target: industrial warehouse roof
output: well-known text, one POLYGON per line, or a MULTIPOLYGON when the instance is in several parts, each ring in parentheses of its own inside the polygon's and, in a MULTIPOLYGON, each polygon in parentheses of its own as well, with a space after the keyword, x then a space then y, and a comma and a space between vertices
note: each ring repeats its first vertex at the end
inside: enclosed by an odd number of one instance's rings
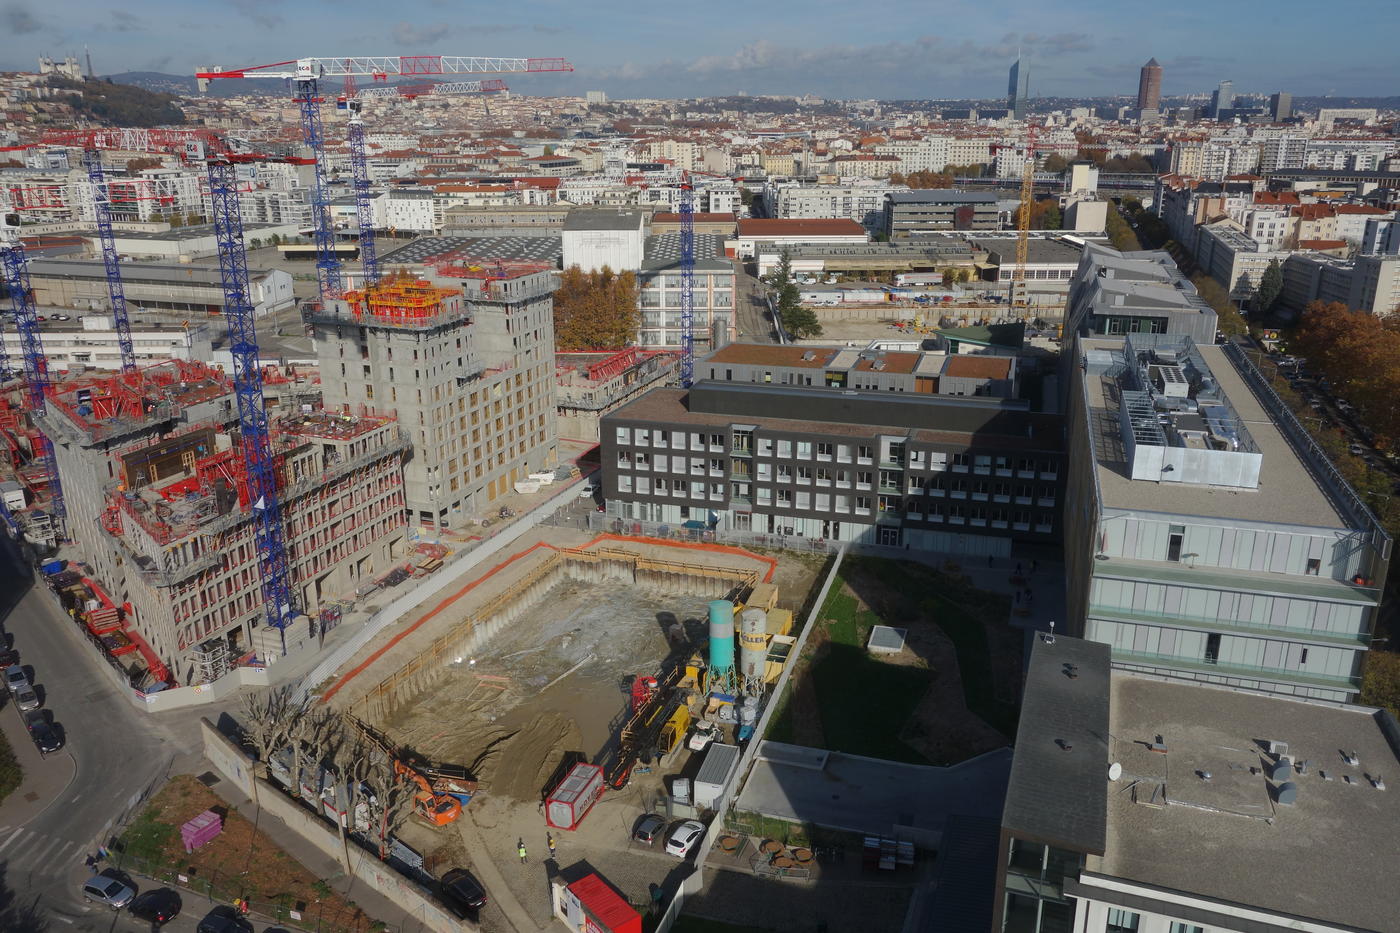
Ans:
POLYGON ((637 209, 617 208, 597 208, 590 207, 572 209, 564 221, 564 231, 636 231, 641 229, 644 221, 643 213, 637 209))
MULTIPOLYGON (((212 224, 197 225, 173 228, 166 231, 132 231, 118 230, 113 233, 116 240, 140 240, 174 242, 214 236, 215 232, 212 224)), ((245 239, 251 239, 261 231, 270 229, 279 231, 297 227, 294 223, 244 223, 245 239)), ((96 228, 92 228, 84 234, 95 237, 99 234, 96 228)))
MULTIPOLYGON (((1088 872, 1297 918, 1307 918, 1353 930, 1395 930, 1394 841, 1400 833, 1400 798, 1393 787, 1379 790, 1372 778, 1394 782, 1400 774, 1394 722, 1387 714, 1362 707, 1322 704, 1117 674, 1111 685, 1111 752, 1097 751, 1100 776, 1111 760, 1121 762, 1124 777, 1107 796, 1107 853, 1087 863, 1088 872), (1278 781, 1270 780, 1269 742, 1283 742, 1295 764, 1308 763, 1305 774, 1294 769, 1285 777, 1297 787, 1296 804, 1278 802, 1278 781), (1148 807, 1121 790, 1133 780, 1146 785, 1166 784, 1165 806, 1148 807), (1147 750, 1160 736, 1165 752, 1147 750), (1353 755, 1358 764, 1349 765, 1343 755, 1353 755)), ((1173 915, 1212 928, 1225 928, 1226 919, 1198 919, 1172 911, 1173 915)), ((1249 927, 1228 923, 1230 929, 1302 929, 1295 922, 1249 927)), ((1027 688, 1021 717, 1036 707, 1027 688)))
POLYGON ((454 257, 494 260, 527 260, 559 263, 562 255, 562 238, 557 236, 434 237, 420 238, 381 257, 381 265, 404 264, 418 264, 454 257))
MULTIPOLYGON (((128 283, 153 283, 223 288, 219 266, 181 264, 167 264, 127 261, 122 263, 122 279, 128 283)), ((40 259, 28 262, 31 278, 67 278, 83 280, 106 280, 104 263, 99 260, 40 259)), ((272 274, 267 270, 250 270, 250 275, 255 278, 272 274)))
POLYGON ((998 198, 995 192, 978 192, 953 189, 917 189, 917 190, 889 192, 886 196, 892 203, 928 204, 995 204, 998 198))
MULTIPOLYGON (((679 233, 667 233, 647 237, 644 244, 643 271, 660 271, 679 268, 681 256, 681 237, 679 233)), ((724 256, 723 247, 724 236, 696 233, 694 239, 696 269, 706 271, 733 271, 734 264, 724 256)))
MULTIPOLYGON (((1077 265, 1082 255, 1082 247, 1077 244, 1054 238, 1032 236, 1027 241, 1028 251, 1027 264, 1077 265)), ((996 253, 1002 265, 1015 265, 1017 239, 1011 237, 1001 238, 979 238, 974 239, 974 245, 991 253, 996 253)))
POLYGON ((790 237, 815 236, 819 237, 834 236, 865 236, 866 232, 858 222, 850 219, 745 219, 738 222, 738 236, 743 237, 790 237))
POLYGON ((1107 829, 1107 789, 1111 647, 1106 644, 1062 636, 1050 640, 1039 633, 1034 640, 1024 688, 1011 775, 1002 817, 1003 830, 1019 838, 1085 853, 1103 854, 1107 829))

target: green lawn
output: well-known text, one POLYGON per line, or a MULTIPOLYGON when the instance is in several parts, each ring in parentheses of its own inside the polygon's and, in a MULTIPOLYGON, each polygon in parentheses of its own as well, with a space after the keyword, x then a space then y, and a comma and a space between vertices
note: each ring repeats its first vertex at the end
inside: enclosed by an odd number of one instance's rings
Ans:
MULTIPOLYGON (((811 677, 827 749, 897 761, 924 764, 929 760, 898 738, 927 690, 933 676, 927 668, 887 663, 870 654, 865 647, 872 627, 885 621, 873 610, 860 607, 860 601, 847 586, 854 579, 865 600, 879 603, 895 626, 917 617, 936 623, 954 644, 967 707, 1009 738, 1015 735, 1017 708, 997 698, 985 624, 1003 621, 1010 609, 1004 596, 977 590, 962 579, 920 564, 880 559, 848 557, 817 619, 824 628, 825 644, 816 660, 802 675, 811 677)), ((790 685, 780 698, 766 739, 790 742, 794 740, 794 696, 790 685)))
POLYGON ((23 771, 4 735, 0 733, 0 803, 19 787, 23 779, 23 771))

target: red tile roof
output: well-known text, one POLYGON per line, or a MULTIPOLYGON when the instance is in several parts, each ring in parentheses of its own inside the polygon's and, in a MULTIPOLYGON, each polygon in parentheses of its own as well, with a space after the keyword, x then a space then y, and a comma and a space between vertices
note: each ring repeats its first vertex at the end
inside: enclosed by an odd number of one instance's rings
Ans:
POLYGON ((1301 204, 1293 208, 1292 214, 1305 220, 1318 220, 1335 216, 1333 205, 1323 204, 1301 204))
POLYGON ((1367 215, 1384 215, 1392 213, 1381 208, 1367 205, 1349 204, 1337 204, 1332 206, 1337 214, 1367 215))
POLYGON ((1308 249, 1321 251, 1325 251, 1345 248, 1347 245, 1346 241, 1333 239, 1308 239, 1297 242, 1300 249, 1308 249))
MULTIPOLYGON (((734 213, 716 212, 695 212, 692 217, 696 222, 723 223, 736 222, 737 218, 734 213)), ((672 212, 659 212, 653 216, 653 223, 680 223, 680 214, 672 212)))

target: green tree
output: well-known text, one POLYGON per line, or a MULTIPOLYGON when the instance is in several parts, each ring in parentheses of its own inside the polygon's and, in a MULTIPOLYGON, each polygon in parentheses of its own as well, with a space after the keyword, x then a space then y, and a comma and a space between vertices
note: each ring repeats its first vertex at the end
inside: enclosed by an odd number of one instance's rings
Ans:
POLYGON ((1400 716, 1400 655, 1392 651, 1374 648, 1366 653, 1360 702, 1365 705, 1384 708, 1390 711, 1393 715, 1400 716))
POLYGON ((1064 172, 1068 167, 1068 162, 1064 157, 1057 153, 1052 153, 1045 158, 1042 167, 1045 172, 1060 173, 1064 172))
POLYGON ((802 305, 799 290, 792 276, 790 253, 785 249, 780 255, 779 264, 766 278, 766 282, 773 291, 778 318, 784 331, 795 338, 819 337, 823 330, 814 312, 802 305))
POLYGON ((1254 307, 1259 313, 1267 313, 1272 309, 1283 288, 1283 276, 1280 261, 1276 258, 1271 260, 1262 276, 1255 296, 1254 307))

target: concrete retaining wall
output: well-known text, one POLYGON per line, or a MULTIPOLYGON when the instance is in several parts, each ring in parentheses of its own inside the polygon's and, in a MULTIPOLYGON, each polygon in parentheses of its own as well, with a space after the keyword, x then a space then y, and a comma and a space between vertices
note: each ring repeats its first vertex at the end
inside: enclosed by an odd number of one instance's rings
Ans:
MULTIPOLYGON (((205 756, 216 769, 258 803, 262 811, 282 821, 288 827, 329 857, 340 863, 346 855, 338 835, 323 818, 283 794, 280 790, 254 777, 248 756, 219 732, 207 719, 201 719, 205 756)), ((349 847, 350 874, 393 902, 411 916, 422 921, 425 927, 438 933, 454 933, 475 928, 461 922, 440 907, 416 884, 356 845, 349 847)))
POLYGON ((432 579, 412 589, 374 614, 354 637, 333 650, 303 678, 294 693, 298 700, 325 681, 346 664, 366 645, 387 628, 422 603, 458 584, 472 571, 487 560, 515 543, 525 532, 533 529, 559 509, 577 498, 579 482, 590 481, 594 474, 590 473, 578 480, 564 485, 561 491, 521 517, 501 532, 466 553, 458 560, 447 565, 432 579))
POLYGON ((470 657, 482 653, 498 633, 541 604, 555 587, 566 580, 592 584, 611 584, 621 587, 644 587, 663 594, 694 596, 710 599, 724 596, 734 585, 719 578, 639 568, 629 558, 582 560, 548 551, 545 560, 552 563, 543 573, 488 618, 478 618, 457 640, 437 652, 442 662, 424 665, 422 669, 396 682, 381 695, 373 691, 357 702, 366 705, 361 713, 380 718, 390 715, 401 705, 412 700, 429 689, 447 674, 452 659, 470 657))

